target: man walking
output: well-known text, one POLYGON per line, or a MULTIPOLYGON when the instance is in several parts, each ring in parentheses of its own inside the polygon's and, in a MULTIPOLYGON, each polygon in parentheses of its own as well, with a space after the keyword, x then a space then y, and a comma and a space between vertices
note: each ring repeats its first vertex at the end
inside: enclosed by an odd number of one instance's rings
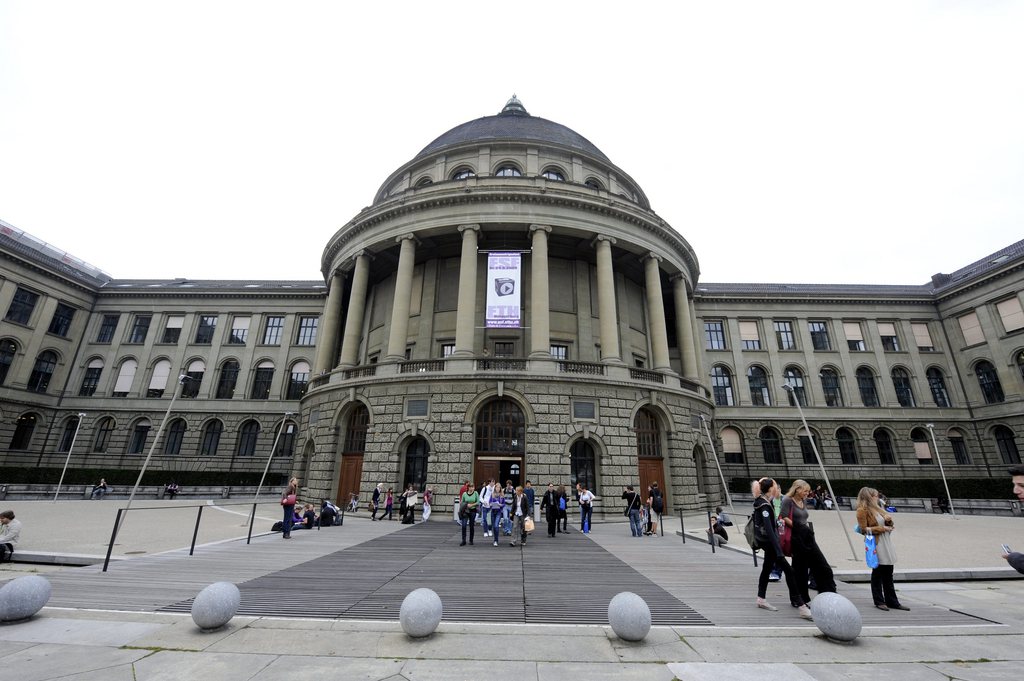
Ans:
POLYGON ((640 516, 641 503, 641 498, 639 494, 635 492, 632 485, 627 485, 621 497, 627 501, 627 505, 624 513, 629 519, 631 532, 633 537, 643 537, 643 531, 640 516))

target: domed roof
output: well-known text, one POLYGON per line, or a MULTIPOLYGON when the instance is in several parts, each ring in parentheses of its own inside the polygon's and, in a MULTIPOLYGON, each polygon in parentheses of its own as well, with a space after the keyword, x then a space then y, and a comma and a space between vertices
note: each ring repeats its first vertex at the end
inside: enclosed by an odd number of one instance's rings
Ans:
POLYGON ((462 124, 441 135, 429 144, 417 155, 416 159, 433 154, 443 149, 468 143, 482 143, 493 141, 515 140, 519 141, 526 140, 572 148, 610 163, 609 159, 592 143, 581 135, 563 125, 541 118, 530 115, 517 97, 513 95, 499 114, 480 118, 462 124))

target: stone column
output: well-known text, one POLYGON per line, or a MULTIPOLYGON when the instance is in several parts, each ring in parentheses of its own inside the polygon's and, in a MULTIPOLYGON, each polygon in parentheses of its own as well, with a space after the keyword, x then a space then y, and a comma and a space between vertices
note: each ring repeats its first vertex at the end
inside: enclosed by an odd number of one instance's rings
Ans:
POLYGON ((368 281, 368 271, 370 256, 363 251, 355 255, 355 262, 350 292, 347 316, 344 330, 340 361, 339 366, 349 368, 356 366, 365 310, 368 281))
POLYGON ((479 225, 471 224, 457 227, 462 234, 462 247, 460 265, 455 347, 453 356, 468 357, 474 354, 477 282, 478 244, 479 225))
POLYGON ((340 302, 342 297, 343 279, 342 275, 336 271, 330 276, 329 290, 322 317, 321 329, 317 343, 317 350, 315 358, 314 375, 320 375, 333 369, 335 348, 338 336, 340 321, 340 302))
POLYGON ((619 346, 617 311, 615 297, 615 286, 611 252, 611 247, 615 242, 614 238, 598 234, 593 243, 597 251, 597 270, 601 348, 602 363, 622 364, 619 346))
POLYGON ((653 368, 662 371, 671 371, 671 366, 669 359, 668 342, 660 274, 660 267, 661 257, 653 253, 649 253, 644 259, 646 296, 649 318, 649 329, 653 358, 653 368))
POLYGON ((400 253, 397 271, 388 347, 388 351, 385 359, 391 361, 400 361, 405 359, 405 352, 407 344, 410 303, 415 256, 416 238, 412 233, 395 238, 400 245, 400 253))
POLYGON ((680 274, 673 278, 674 296, 677 330, 677 342, 681 360, 684 377, 693 380, 699 380, 696 351, 694 339, 692 318, 688 296, 685 277, 680 274))
POLYGON ((543 225, 530 225, 532 236, 531 273, 531 296, 530 303, 531 333, 530 356, 540 358, 550 357, 550 324, 548 250, 547 236, 551 231, 551 227, 543 225))

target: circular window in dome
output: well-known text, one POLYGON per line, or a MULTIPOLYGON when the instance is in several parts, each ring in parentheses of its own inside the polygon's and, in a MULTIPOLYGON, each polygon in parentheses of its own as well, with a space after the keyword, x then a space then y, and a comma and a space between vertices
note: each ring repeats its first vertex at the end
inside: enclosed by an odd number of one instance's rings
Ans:
POLYGON ((475 173, 472 169, 467 167, 463 167, 455 170, 450 178, 453 180, 464 180, 470 178, 475 177, 475 173))
POLYGON ((520 170, 514 166, 510 165, 503 165, 497 169, 497 171, 493 174, 497 177, 521 177, 522 175, 520 170))
POLYGON ((553 181, 564 182, 565 178, 563 174, 558 170, 554 168, 548 168, 541 174, 545 179, 553 181))

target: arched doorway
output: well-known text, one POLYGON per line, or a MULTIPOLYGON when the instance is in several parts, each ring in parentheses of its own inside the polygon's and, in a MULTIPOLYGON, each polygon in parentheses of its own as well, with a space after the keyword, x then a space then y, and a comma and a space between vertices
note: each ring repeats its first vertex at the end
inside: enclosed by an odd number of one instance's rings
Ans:
POLYGON ((427 475, 429 447, 428 443, 423 437, 417 437, 412 440, 405 449, 404 471, 402 487, 404 491, 411 483, 415 490, 421 493, 425 490, 427 475))
POLYGON ((525 416, 519 406, 513 401, 506 399, 495 399, 484 404, 477 415, 475 427, 473 480, 478 484, 492 478, 504 482, 510 479, 514 485, 521 485, 525 479, 524 461, 525 441, 525 416))
POLYGON ((637 491, 643 496, 652 484, 657 482, 665 499, 665 504, 668 508, 668 486, 664 473, 664 464, 662 452, 662 437, 658 423, 657 417, 653 411, 647 408, 641 408, 637 413, 634 419, 634 430, 637 440, 637 457, 640 486, 637 491))
POLYGON ((358 495, 360 490, 362 467, 369 424, 369 413, 366 405, 360 404, 350 412, 345 429, 339 467, 339 480, 336 500, 339 506, 348 504, 353 494, 358 495))

